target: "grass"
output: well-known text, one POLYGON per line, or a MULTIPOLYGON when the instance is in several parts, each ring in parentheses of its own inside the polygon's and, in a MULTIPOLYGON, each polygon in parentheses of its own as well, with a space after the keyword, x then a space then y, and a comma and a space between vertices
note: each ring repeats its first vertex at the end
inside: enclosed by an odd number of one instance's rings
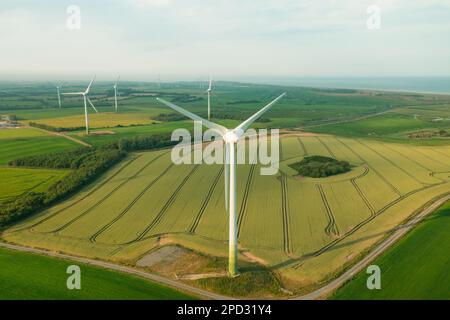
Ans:
MULTIPOLYGON (((450 127, 449 121, 444 121, 438 122, 431 119, 426 119, 422 117, 416 117, 407 113, 393 113, 393 112, 357 121, 334 124, 320 126, 306 129, 313 132, 325 133, 349 137, 375 138, 380 139, 401 140, 418 143, 425 143, 422 141, 415 141, 407 137, 407 132, 414 132, 420 130, 433 129, 446 129, 450 127)), ((424 139, 425 141, 438 140, 438 138, 433 139, 424 139)), ((446 143, 441 141, 436 141, 436 143, 446 143)))
POLYGON ((2 168, 0 171, 0 204, 6 201, 14 199, 16 197, 28 192, 41 192, 46 190, 50 186, 63 178, 67 171, 63 170, 33 169, 11 168, 2 168))
POLYGON ((448 231, 450 227, 450 202, 447 202, 444 206, 428 217, 423 222, 375 261, 371 264, 378 265, 381 269, 381 290, 369 290, 366 286, 367 274, 363 271, 347 284, 336 292, 332 298, 341 300, 346 299, 365 299, 369 300, 378 299, 441 299, 446 300, 450 299, 450 275, 448 271, 450 246, 450 236, 448 231))
POLYGON ((10 161, 24 156, 42 154, 46 153, 63 151, 79 147, 77 143, 71 141, 63 137, 51 135, 39 130, 32 128, 21 128, 17 129, 0 129, 0 165, 5 165, 10 161))
POLYGON ((111 271, 65 260, 47 257, 0 248, 0 267, 1 271, 0 284, 0 299, 4 300, 8 299, 29 300, 33 299, 46 300, 87 299, 91 300, 104 299, 108 300, 125 299, 193 299, 188 295, 175 290, 128 274, 111 271), (66 271, 69 265, 78 265, 81 270, 81 290, 68 290, 66 286, 68 275, 66 271))
MULTIPOLYGON (((337 271, 403 220, 412 212, 434 197, 448 190, 450 181, 447 173, 450 163, 450 147, 409 146, 328 136, 313 137, 282 137, 283 161, 279 164, 282 170, 303 157, 306 149, 308 155, 336 155, 341 159, 346 159, 354 166, 350 172, 324 178, 297 177, 294 170, 281 171, 282 175, 261 176, 260 166, 238 165, 238 224, 240 248, 256 256, 260 262, 278 270, 291 291, 319 282, 337 271), (294 268, 297 259, 305 259, 301 268, 294 268), (339 237, 341 242, 334 244, 339 237)), ((69 199, 6 231, 3 236, 8 241, 81 255, 131 263, 138 257, 155 246, 161 236, 190 248, 207 253, 227 253, 228 222, 224 204, 224 187, 222 165, 173 165, 168 151, 141 152, 115 167, 99 180, 69 199), (16 228, 24 228, 18 232, 10 232, 16 228)))

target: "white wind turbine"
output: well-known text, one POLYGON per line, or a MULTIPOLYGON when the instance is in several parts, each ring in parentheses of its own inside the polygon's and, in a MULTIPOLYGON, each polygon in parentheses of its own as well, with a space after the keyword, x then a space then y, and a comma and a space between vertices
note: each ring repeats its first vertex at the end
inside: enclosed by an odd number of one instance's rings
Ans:
POLYGON ((60 91, 62 88, 63 84, 58 85, 56 86, 58 98, 59 108, 63 107, 62 106, 61 99, 61 95, 60 91))
POLYGON ((114 89, 115 106, 115 110, 116 112, 118 111, 117 96, 117 86, 120 79, 120 75, 119 75, 113 87, 114 89))
POLYGON ((211 98, 210 96, 212 88, 212 81, 210 77, 209 79, 209 86, 207 90, 208 100, 208 120, 210 120, 210 106, 211 98))
POLYGON ((256 120, 274 104, 283 97, 287 93, 283 93, 261 109, 234 129, 228 129, 220 125, 200 117, 170 102, 157 98, 162 103, 195 121, 201 121, 204 126, 220 134, 226 145, 225 162, 225 192, 226 202, 229 200, 229 260, 228 271, 230 276, 235 276, 238 274, 237 263, 238 254, 237 229, 237 191, 236 168, 236 144, 250 126, 256 120), (228 186, 229 181, 229 199, 227 194, 228 186))
POLYGON ((88 136, 89 132, 89 123, 87 107, 87 101, 95 111, 97 113, 98 113, 97 109, 95 107, 92 102, 87 95, 88 95, 91 86, 95 79, 95 76, 94 76, 88 86, 86 90, 82 92, 66 93, 61 93, 64 95, 79 95, 83 96, 84 101, 85 117, 86 133, 88 136))

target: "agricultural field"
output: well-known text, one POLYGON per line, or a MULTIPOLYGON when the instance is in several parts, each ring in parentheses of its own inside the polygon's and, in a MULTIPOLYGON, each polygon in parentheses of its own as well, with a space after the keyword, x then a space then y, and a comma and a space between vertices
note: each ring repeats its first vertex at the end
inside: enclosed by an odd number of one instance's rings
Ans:
MULTIPOLYGON (((358 90, 323 89, 235 83, 218 81, 214 83, 212 116, 215 121, 220 122, 232 120, 236 123, 247 118, 280 92, 287 90, 288 94, 255 126, 278 128, 297 128, 318 132, 350 136, 383 138, 387 136, 401 140, 406 140, 405 132, 419 130, 425 128, 430 129, 449 128, 449 113, 450 97, 444 95, 392 93, 358 90)), ((91 98, 100 114, 89 109, 93 128, 113 128, 116 135, 96 139, 93 143, 98 144, 116 139, 128 134, 140 134, 147 131, 152 133, 165 132, 165 126, 154 126, 151 119, 163 113, 171 114, 174 112, 156 101, 155 97, 160 96, 204 117, 206 116, 206 104, 205 83, 197 82, 186 82, 166 83, 159 87, 157 83, 127 82, 122 83, 124 89, 119 98, 119 113, 114 112, 111 83, 103 82, 94 82, 91 98), (149 128, 129 127, 133 124, 139 124, 149 128), (127 128, 114 128, 119 125, 127 128)), ((55 87, 49 83, 0 83, 0 114, 15 115, 21 123, 37 122, 56 127, 78 127, 84 125, 82 100, 77 97, 63 97, 63 107, 59 110, 55 87)), ((74 82, 65 86, 64 92, 84 90, 86 83, 74 82)))
MULTIPOLYGON (((89 117, 89 122, 90 128, 105 128, 121 126, 146 125, 154 123, 147 114, 135 113, 128 114, 124 113, 106 112, 98 113, 90 112, 89 117)), ((35 121, 36 123, 50 125, 57 128, 72 128, 83 127, 85 124, 85 118, 84 113, 80 113, 79 115, 67 116, 59 118, 41 119, 35 121)))
POLYGON ((47 299, 52 300, 75 299, 91 300, 100 299, 136 299, 140 300, 159 299, 192 299, 191 296, 149 281, 130 275, 98 268, 92 266, 76 263, 81 269, 82 277, 81 290, 67 290, 65 285, 68 276, 66 272, 67 267, 75 263, 69 261, 0 248, 0 268, 2 272, 0 279, 0 300, 47 299))
POLYGON ((5 202, 11 200, 28 192, 41 192, 46 190, 47 188, 61 179, 67 174, 67 170, 30 169, 17 168, 0 168, 0 205, 5 202))
MULTIPOLYGON (((249 254, 278 275, 284 287, 296 293, 310 290, 341 271, 343 267, 357 260, 360 254, 381 239, 414 212, 432 199, 450 191, 450 146, 417 146, 320 134, 308 135, 291 133, 282 138, 280 170, 277 176, 261 176, 259 165, 238 165, 238 224, 240 259, 247 261, 249 254), (324 178, 299 178, 289 166, 307 155, 320 155, 348 161, 353 166, 350 172, 324 178)), ((61 251, 73 254, 132 264, 145 253, 161 244, 174 242, 201 252, 219 256, 227 256, 228 224, 224 204, 223 165, 173 165, 170 159, 170 150, 136 153, 110 170, 107 174, 71 198, 48 209, 38 215, 8 229, 2 235, 5 240, 25 245, 61 251)))
POLYGON ((79 147, 78 144, 63 137, 57 136, 47 132, 33 128, 28 128, 20 127, 22 128, 6 129, 0 128, 0 166, 6 164, 10 161, 20 157, 68 150, 79 147))
POLYGON ((446 300, 450 299, 450 276, 448 271, 450 246, 450 236, 448 231, 450 227, 450 201, 428 217, 405 237, 372 263, 380 267, 382 276, 381 290, 368 290, 366 284, 367 275, 363 272, 335 293, 332 299, 365 299, 369 300, 378 299, 439 299, 446 300))

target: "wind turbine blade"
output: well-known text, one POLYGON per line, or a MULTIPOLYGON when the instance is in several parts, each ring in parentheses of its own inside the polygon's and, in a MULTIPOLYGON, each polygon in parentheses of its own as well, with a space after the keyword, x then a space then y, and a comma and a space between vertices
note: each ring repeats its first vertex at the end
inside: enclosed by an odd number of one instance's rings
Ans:
POLYGON ((85 92, 83 93, 87 94, 88 93, 90 89, 92 84, 94 81, 96 77, 96 75, 94 75, 85 92))
POLYGON ((114 86, 117 87, 117 85, 120 79, 120 75, 119 75, 116 81, 114 86))
POLYGON ((264 113, 274 104, 283 97, 286 93, 286 91, 279 96, 273 100, 256 113, 242 123, 237 127, 234 130, 237 134, 239 131, 241 135, 245 130, 249 128, 254 121, 256 120, 264 113))
POLYGON ((92 102, 89 98, 90 97, 86 97, 88 101, 91 106, 95 111, 97 113, 98 113, 97 109, 95 107, 92 102))
POLYGON ((212 80, 210 77, 209 81, 209 85, 208 90, 211 91, 212 87, 212 80))
POLYGON ((72 93, 60 93, 63 95, 82 95, 85 93, 83 92, 76 92, 72 93))
POLYGON ((169 107, 182 114, 195 121, 201 121, 203 125, 209 128, 218 132, 219 134, 224 135, 228 130, 228 129, 220 125, 207 120, 200 117, 172 103, 160 98, 155 98, 159 101, 169 107))

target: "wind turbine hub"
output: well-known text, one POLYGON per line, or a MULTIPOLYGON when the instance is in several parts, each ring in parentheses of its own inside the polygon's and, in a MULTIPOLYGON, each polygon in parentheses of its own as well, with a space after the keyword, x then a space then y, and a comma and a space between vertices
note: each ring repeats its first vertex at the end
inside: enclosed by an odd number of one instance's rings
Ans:
POLYGON ((228 143, 235 143, 237 142, 239 138, 236 134, 235 132, 230 130, 231 131, 227 131, 223 137, 225 142, 228 143))

